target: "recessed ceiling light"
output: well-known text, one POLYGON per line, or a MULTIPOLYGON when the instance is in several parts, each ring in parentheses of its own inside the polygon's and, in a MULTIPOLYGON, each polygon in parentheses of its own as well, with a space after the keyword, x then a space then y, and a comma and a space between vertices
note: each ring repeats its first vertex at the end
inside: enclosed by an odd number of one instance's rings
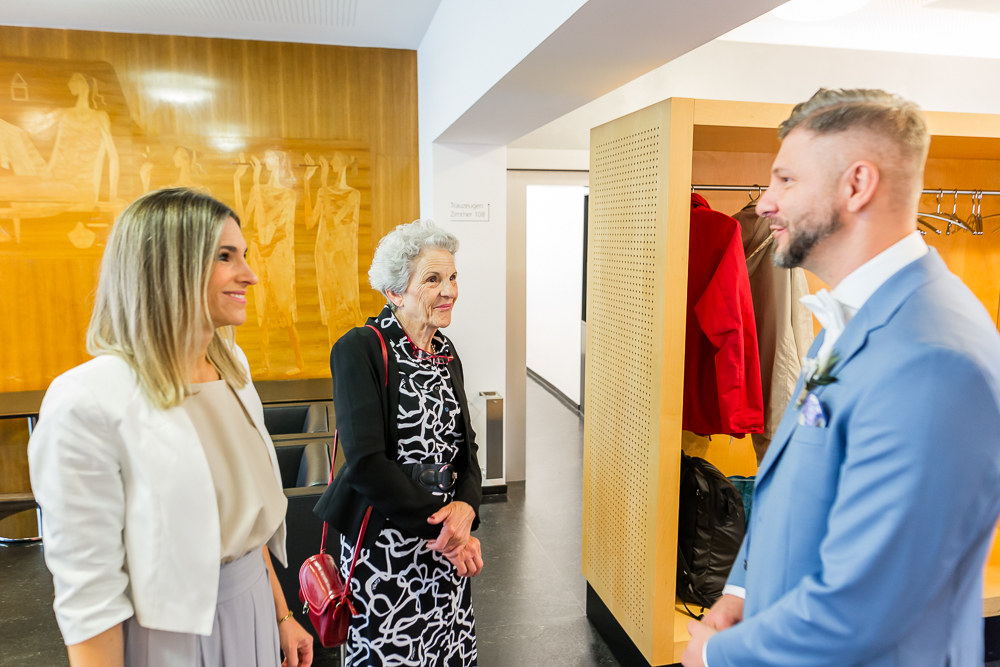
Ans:
POLYGON ((856 12, 869 4, 870 0, 792 0, 772 10, 771 14, 780 19, 797 22, 816 22, 834 19, 856 12))

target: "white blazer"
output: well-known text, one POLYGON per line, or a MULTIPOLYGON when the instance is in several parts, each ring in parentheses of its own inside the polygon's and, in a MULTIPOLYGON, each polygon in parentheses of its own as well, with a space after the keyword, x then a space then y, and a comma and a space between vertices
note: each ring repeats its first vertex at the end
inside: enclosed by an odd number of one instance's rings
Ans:
MULTIPOLYGON (((28 446, 32 490, 42 510, 45 561, 54 578, 56 618, 67 646, 89 639, 134 615, 144 628, 210 636, 216 609, 221 556, 219 514, 212 475, 199 437, 186 411, 178 407, 164 411, 152 405, 141 391, 135 375, 124 359, 102 355, 61 375, 53 381, 43 399, 39 421, 28 446)), ((266 443, 279 484, 280 476, 273 445, 264 425, 263 408, 252 382, 236 392, 266 443)), ((284 521, 267 545, 283 566, 286 562, 284 521)), ((245 354, 236 347, 238 358, 248 370, 245 354)))

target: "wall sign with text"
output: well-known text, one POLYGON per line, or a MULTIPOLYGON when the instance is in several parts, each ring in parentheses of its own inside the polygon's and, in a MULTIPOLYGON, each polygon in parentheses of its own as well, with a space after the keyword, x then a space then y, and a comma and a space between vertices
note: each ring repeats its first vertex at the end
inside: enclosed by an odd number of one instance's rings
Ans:
POLYGON ((449 222, 486 222, 490 220, 490 203, 450 202, 449 217, 449 222))

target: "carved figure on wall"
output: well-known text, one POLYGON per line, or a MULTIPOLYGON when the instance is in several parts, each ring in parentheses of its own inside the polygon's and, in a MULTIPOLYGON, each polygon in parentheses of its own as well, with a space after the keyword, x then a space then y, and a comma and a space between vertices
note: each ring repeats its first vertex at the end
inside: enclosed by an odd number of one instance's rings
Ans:
POLYGON ((355 158, 336 152, 331 162, 320 156, 321 186, 317 193, 315 205, 311 203, 310 182, 317 169, 311 156, 306 155, 306 177, 304 181, 306 226, 310 229, 319 223, 315 248, 315 261, 321 320, 328 328, 328 338, 330 347, 344 331, 363 323, 360 304, 358 265, 358 235, 361 201, 360 191, 347 185, 348 168, 357 163, 355 158), (329 175, 332 170, 335 185, 329 186, 329 175))
MULTIPOLYGON (((180 187, 188 188, 211 195, 211 189, 203 184, 194 180, 191 175, 192 171, 196 171, 201 175, 206 175, 205 171, 198 162, 196 151, 184 146, 177 146, 172 157, 173 164, 179 170, 176 181, 163 187, 175 188, 180 187)), ((144 195, 152 190, 152 172, 156 166, 151 162, 145 162, 140 169, 140 179, 142 183, 144 195)), ((148 147, 143 157, 149 157, 149 151, 148 147)))
POLYGON ((291 375, 300 373, 305 366, 301 351, 299 337, 295 324, 298 318, 295 285, 294 231, 297 196, 296 191, 285 183, 295 182, 287 152, 269 150, 264 152, 264 162, 252 155, 248 161, 241 153, 234 177, 235 209, 243 224, 243 231, 249 242, 248 261, 260 280, 254 291, 254 299, 260 331, 264 372, 271 373, 269 347, 270 337, 269 328, 283 328, 288 334, 297 367, 286 374, 291 375), (241 180, 251 165, 253 169, 252 185, 244 208, 241 180), (264 167, 271 173, 267 183, 260 182, 264 167))
POLYGON ((20 73, 16 73, 12 79, 11 84, 11 97, 12 101, 21 102, 25 102, 29 101, 29 95, 27 83, 20 73))
POLYGON ((86 249, 93 246, 97 238, 97 234, 85 226, 83 222, 78 221, 72 231, 68 233, 68 237, 71 243, 76 247, 80 249, 86 249))
POLYGON ((0 167, 12 171, 13 175, 0 176, 0 200, 11 201, 10 208, 0 208, 0 217, 14 220, 15 238, 20 243, 20 219, 47 217, 66 211, 87 210, 98 204, 105 160, 108 164, 109 184, 109 202, 115 212, 125 204, 118 201, 119 157, 111 132, 109 113, 97 108, 100 100, 97 81, 90 82, 83 74, 75 73, 69 79, 68 87, 77 100, 74 107, 55 110, 49 117, 57 126, 55 143, 48 161, 44 160, 25 130, 0 119, 0 167))

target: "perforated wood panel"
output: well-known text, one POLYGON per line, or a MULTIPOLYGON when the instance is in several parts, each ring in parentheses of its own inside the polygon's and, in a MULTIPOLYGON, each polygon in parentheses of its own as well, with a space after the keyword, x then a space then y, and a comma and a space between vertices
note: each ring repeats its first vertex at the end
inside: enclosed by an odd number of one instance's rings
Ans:
POLYGON ((589 267, 588 358, 589 491, 586 501, 591 524, 586 544, 592 576, 611 591, 638 632, 645 633, 649 622, 645 592, 653 545, 647 538, 650 526, 649 503, 654 486, 650 477, 650 452, 656 414, 653 400, 657 272, 659 155, 661 127, 650 127, 595 145, 595 168, 592 172, 589 267))
POLYGON ((588 278, 587 404, 585 428, 584 485, 583 572, 594 589, 651 664, 674 663, 674 595, 677 507, 677 475, 679 466, 687 260, 687 245, 693 105, 690 100, 669 100, 595 129, 591 138, 591 176, 588 278))

